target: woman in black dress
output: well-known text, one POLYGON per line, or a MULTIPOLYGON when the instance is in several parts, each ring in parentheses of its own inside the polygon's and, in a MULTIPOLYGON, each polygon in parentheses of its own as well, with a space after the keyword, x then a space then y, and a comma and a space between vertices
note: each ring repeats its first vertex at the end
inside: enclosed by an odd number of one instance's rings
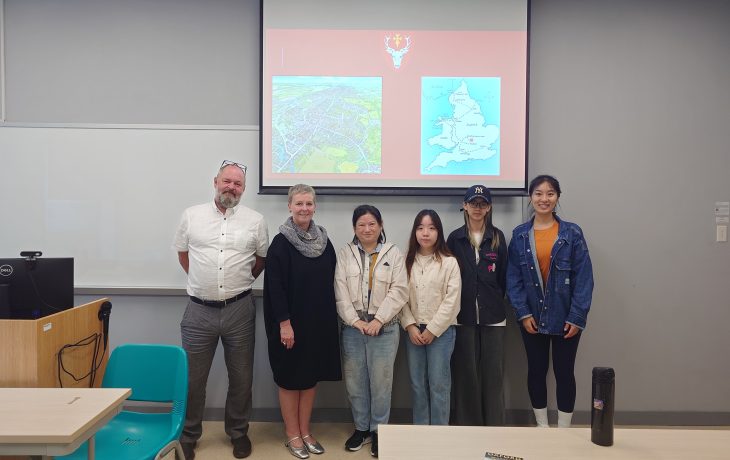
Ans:
POLYGON ((324 228, 316 225, 312 219, 316 206, 315 190, 307 185, 299 184, 289 188, 288 205, 291 215, 279 229, 268 250, 264 280, 264 311, 270 363, 275 381, 279 388, 279 399, 287 437, 286 446, 295 457, 308 458, 310 453, 319 454, 325 450, 310 433, 310 422, 317 382, 341 380, 341 371, 337 315, 333 284, 336 261, 336 254, 324 228))

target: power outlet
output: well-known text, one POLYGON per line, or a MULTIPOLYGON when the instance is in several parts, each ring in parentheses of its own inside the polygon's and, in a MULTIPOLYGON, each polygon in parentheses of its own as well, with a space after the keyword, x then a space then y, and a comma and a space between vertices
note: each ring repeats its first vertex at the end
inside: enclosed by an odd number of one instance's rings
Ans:
POLYGON ((724 225, 717 225, 716 230, 716 241, 719 242, 727 242, 727 234, 728 226, 724 225))

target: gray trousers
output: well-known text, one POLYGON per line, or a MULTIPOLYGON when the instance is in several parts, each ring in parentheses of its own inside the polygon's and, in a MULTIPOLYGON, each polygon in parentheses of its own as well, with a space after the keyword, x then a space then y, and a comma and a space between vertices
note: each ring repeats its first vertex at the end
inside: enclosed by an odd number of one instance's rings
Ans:
POLYGON ((455 346, 452 356, 452 384, 451 425, 483 426, 499 426, 505 424, 505 415, 503 389, 503 364, 505 327, 497 326, 457 326, 455 346))
POLYGON ((180 438, 180 442, 195 442, 202 436, 202 422, 205 405, 207 380, 219 339, 222 343, 229 382, 225 408, 225 430, 232 440, 240 438, 247 434, 252 406, 252 382, 255 336, 255 308, 252 294, 222 308, 208 307, 189 301, 181 323, 182 345, 188 355, 188 368, 189 384, 186 417, 183 432, 180 438))

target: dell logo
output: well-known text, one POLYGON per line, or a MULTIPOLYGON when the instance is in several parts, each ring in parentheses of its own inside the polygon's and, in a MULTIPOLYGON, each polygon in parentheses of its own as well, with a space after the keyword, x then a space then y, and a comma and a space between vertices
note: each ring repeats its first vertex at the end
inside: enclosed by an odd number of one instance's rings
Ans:
POLYGON ((10 265, 5 264, 7 265, 4 265, 0 266, 0 276, 11 276, 13 272, 13 267, 10 265))

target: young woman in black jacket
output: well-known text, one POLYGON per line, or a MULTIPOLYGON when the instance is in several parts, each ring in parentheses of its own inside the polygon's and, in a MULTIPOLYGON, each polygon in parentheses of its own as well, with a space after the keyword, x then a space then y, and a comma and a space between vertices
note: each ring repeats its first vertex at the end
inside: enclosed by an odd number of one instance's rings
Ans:
POLYGON ((463 204, 465 225, 452 232, 448 237, 447 245, 460 264, 462 281, 461 308, 457 318, 456 341, 452 359, 452 402, 451 425, 504 425, 503 374, 503 349, 506 322, 505 307, 507 256, 506 242, 502 231, 492 225, 492 203, 490 190, 482 185, 474 185, 467 190, 463 204))

